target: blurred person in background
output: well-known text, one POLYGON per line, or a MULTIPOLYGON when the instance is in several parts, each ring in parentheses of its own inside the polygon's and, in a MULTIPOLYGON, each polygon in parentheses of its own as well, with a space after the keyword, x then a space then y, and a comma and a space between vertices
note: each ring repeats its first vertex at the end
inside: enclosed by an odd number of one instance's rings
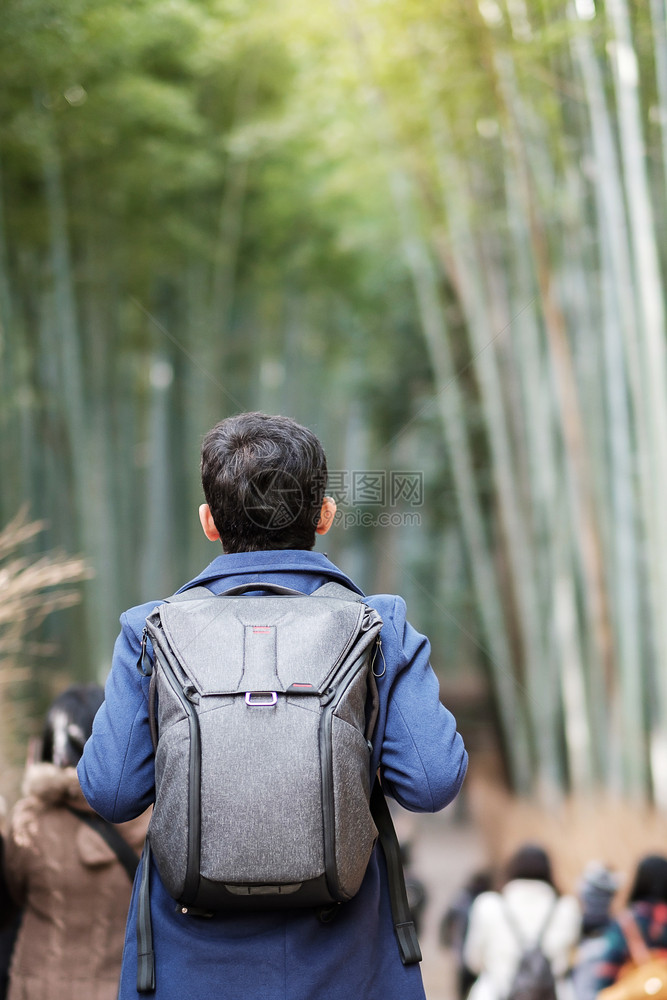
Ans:
POLYGON ((27 765, 22 798, 11 812, 5 845, 4 874, 10 894, 23 913, 10 967, 8 1000, 116 1000, 126 919, 132 884, 130 874, 136 867, 148 824, 146 815, 115 829, 95 815, 82 796, 75 768, 91 730, 94 716, 103 700, 103 689, 97 685, 71 686, 52 703, 45 720, 40 762, 27 765))
POLYGON ((578 893, 582 910, 582 937, 575 954, 572 972, 572 981, 576 1000, 594 1000, 597 993, 597 977, 598 965, 605 948, 605 933, 611 922, 611 906, 621 881, 620 876, 600 861, 591 861, 583 871, 578 888, 578 893))
POLYGON ((452 950, 456 968, 457 988, 459 1000, 465 1000, 477 976, 466 966, 464 959, 464 944, 467 932, 471 907, 475 899, 483 892, 492 891, 493 879, 490 871, 483 870, 473 874, 455 895, 442 918, 439 929, 439 941, 442 947, 452 950))
POLYGON ((611 922, 605 932, 602 951, 598 965, 595 987, 596 992, 615 983, 631 960, 627 937, 636 928, 645 944, 651 952, 667 956, 667 858, 660 855, 646 855, 638 864, 629 894, 626 908, 620 913, 618 919, 611 922))
POLYGON ((527 843, 512 856, 505 869, 505 884, 500 892, 483 892, 472 903, 463 953, 465 965, 478 976, 468 995, 470 1000, 504 1000, 509 994, 524 951, 538 944, 551 967, 559 998, 570 994, 565 978, 569 970, 572 951, 581 936, 581 913, 578 902, 573 896, 559 894, 554 883, 550 860, 543 847, 527 843))

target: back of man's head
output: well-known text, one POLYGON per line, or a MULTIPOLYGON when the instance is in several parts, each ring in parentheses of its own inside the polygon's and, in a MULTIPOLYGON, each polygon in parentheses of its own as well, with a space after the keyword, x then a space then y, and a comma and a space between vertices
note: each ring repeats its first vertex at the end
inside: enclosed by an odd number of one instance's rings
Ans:
POLYGON ((287 417, 250 412, 224 419, 208 432, 202 446, 201 471, 204 494, 225 552, 254 551, 268 549, 312 549, 325 491, 327 474, 326 458, 321 443, 311 431, 287 417))

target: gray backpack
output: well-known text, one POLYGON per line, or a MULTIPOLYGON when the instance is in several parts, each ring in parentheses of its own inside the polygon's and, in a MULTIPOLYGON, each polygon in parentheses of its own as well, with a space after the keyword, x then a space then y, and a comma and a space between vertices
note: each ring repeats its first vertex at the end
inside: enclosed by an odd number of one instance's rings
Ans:
POLYGON ((505 902, 505 912, 508 923, 521 949, 520 958, 506 1000, 557 1000, 556 983, 551 964, 542 947, 543 938, 555 908, 555 904, 549 911, 535 941, 531 944, 526 944, 509 907, 505 902))
MULTIPOLYGON (((148 833, 139 904, 139 992, 155 989, 148 893, 148 862, 151 852, 167 891, 180 903, 182 914, 207 915, 218 911, 309 907, 328 912, 357 894, 379 833, 383 844, 388 808, 377 782, 371 796, 370 756, 378 706, 375 673, 382 662, 380 615, 344 586, 330 582, 310 596, 266 582, 253 582, 215 596, 203 587, 190 589, 158 606, 146 620, 139 668, 150 677, 149 714, 155 750, 155 803, 148 833), (149 641, 153 650, 152 663, 146 648, 149 641)), ((406 908, 394 918, 402 957, 406 964, 421 960, 406 908)))

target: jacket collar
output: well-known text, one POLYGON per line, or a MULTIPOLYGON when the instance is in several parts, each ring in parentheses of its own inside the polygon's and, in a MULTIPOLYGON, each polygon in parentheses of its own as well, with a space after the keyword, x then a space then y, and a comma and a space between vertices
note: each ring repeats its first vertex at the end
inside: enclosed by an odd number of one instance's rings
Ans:
POLYGON ((313 576, 341 582, 359 594, 364 594, 357 585, 321 552, 298 549, 267 550, 237 553, 223 553, 215 559, 196 577, 180 590, 185 590, 198 585, 203 585, 216 580, 246 576, 260 577, 275 574, 282 576, 303 575, 313 576))

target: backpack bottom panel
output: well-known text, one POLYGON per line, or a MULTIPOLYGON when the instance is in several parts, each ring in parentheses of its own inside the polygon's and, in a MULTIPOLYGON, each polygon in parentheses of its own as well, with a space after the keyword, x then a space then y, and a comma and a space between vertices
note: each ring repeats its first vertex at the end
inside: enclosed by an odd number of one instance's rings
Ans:
POLYGON ((180 900, 185 904, 207 911, 254 911, 328 906, 335 902, 330 895, 324 875, 306 882, 281 885, 255 885, 247 883, 226 884, 215 882, 202 877, 196 897, 190 900, 180 900))

